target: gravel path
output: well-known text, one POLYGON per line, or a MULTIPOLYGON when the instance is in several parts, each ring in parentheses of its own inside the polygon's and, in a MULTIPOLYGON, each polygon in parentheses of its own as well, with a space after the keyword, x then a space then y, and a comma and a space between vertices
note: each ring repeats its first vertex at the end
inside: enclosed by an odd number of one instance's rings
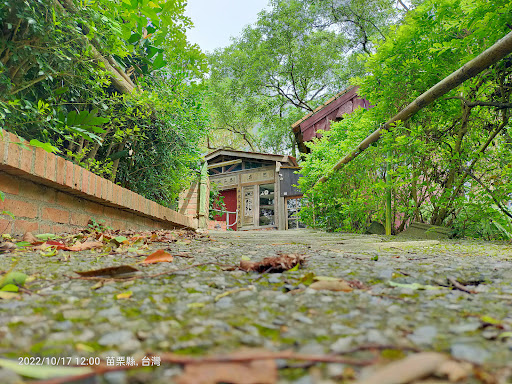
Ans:
MULTIPOLYGON (((0 300, 0 356, 14 360, 21 356, 100 358, 102 363, 114 357, 138 359, 150 353, 174 352, 187 355, 219 354, 235 351, 241 347, 262 348, 272 351, 288 350, 315 355, 338 354, 369 344, 396 347, 357 352, 351 357, 363 359, 376 356, 391 360, 406 356, 409 347, 424 351, 440 351, 473 364, 473 370, 466 382, 511 382, 512 342, 512 245, 467 241, 410 241, 373 235, 329 234, 307 230, 295 231, 217 232, 188 241, 150 243, 143 256, 162 248, 175 256, 173 262, 135 266, 140 270, 135 276, 146 276, 177 269, 173 274, 112 282, 81 280, 74 272, 135 263, 144 259, 132 249, 125 253, 104 256, 103 251, 60 252, 53 256, 43 256, 39 251, 0 253, 0 271, 8 271, 17 258, 16 270, 34 276, 18 299, 0 300), (225 270, 227 265, 237 266, 243 258, 257 261, 277 253, 306 255, 307 263, 299 270, 259 275, 236 270, 225 270), (309 285, 319 276, 341 278, 363 288, 345 292, 312 289, 309 285), (185 267, 203 263, 215 263, 189 268, 185 267), (116 297, 124 292, 128 298, 116 297), (475 366, 485 374, 478 375, 475 366)), ((324 364, 294 368, 279 360, 280 382, 297 384, 346 382, 366 376, 375 370, 374 366, 350 370, 344 364, 324 364)), ((114 372, 97 379, 99 383, 170 383, 183 370, 179 365, 163 365, 155 369, 114 372)), ((20 378, 8 369, 0 369, 1 383, 15 383, 20 378)))

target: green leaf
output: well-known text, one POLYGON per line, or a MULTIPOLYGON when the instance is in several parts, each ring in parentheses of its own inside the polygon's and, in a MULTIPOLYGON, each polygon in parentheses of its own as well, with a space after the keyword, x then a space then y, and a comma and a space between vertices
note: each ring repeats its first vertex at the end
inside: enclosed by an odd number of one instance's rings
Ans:
POLYGON ((55 239, 57 235, 49 233, 45 233, 43 234, 36 234, 35 237, 43 241, 55 239))
POLYGON ((114 240, 114 241, 119 244, 124 243, 122 242, 129 240, 124 236, 118 236, 112 239, 114 240))
POLYGON ((58 377, 75 376, 88 374, 94 372, 92 368, 84 367, 68 367, 45 365, 37 366, 39 365, 21 365, 16 361, 4 359, 0 358, 0 366, 9 370, 11 370, 22 376, 31 378, 44 380, 58 377))
POLYGON ((137 43, 141 38, 143 36, 139 35, 141 34, 136 33, 132 34, 128 40, 128 43, 131 44, 137 43))
POLYGON ((156 70, 160 69, 167 65, 167 63, 164 59, 163 57, 163 53, 159 53, 153 62, 153 69, 156 70))
POLYGON ((29 143, 31 146, 41 148, 46 151, 50 153, 59 153, 61 152, 58 148, 54 146, 49 143, 43 143, 36 139, 32 139, 29 143))
POLYGON ((6 285, 10 285, 8 284, 19 286, 23 286, 28 276, 26 274, 19 272, 14 271, 5 275, 0 281, 0 288, 4 287, 6 285))
POLYGON ((497 338, 500 339, 508 338, 512 338, 512 332, 510 331, 506 331, 508 332, 504 332, 500 334, 499 334, 497 338))
POLYGON ((6 292, 19 292, 19 287, 17 285, 11 284, 5 284, 0 290, 6 292))

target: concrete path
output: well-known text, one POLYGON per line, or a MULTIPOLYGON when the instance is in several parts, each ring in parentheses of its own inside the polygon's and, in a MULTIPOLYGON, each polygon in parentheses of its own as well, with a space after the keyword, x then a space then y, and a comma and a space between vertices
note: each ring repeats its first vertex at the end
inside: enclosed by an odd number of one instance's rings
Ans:
MULTIPOLYGON (((38 251, 19 252, 0 254, 0 271, 7 271, 17 258, 16 270, 35 277, 26 286, 27 292, 14 299, 0 301, 0 355, 13 360, 20 356, 57 356, 99 358, 103 364, 110 358, 140 358, 151 352, 156 355, 171 352, 186 355, 217 355, 235 351, 242 347, 279 351, 288 350, 303 354, 348 356, 357 360, 377 359, 382 366, 417 351, 437 351, 464 362, 465 376, 461 382, 510 382, 512 353, 512 245, 469 241, 404 241, 371 235, 330 234, 309 230, 291 231, 210 232, 210 236, 151 243, 145 248, 107 254, 106 249, 73 253, 62 251, 53 256, 44 256, 38 251), (228 266, 238 266, 241 260, 258 261, 278 254, 304 255, 308 260, 302 268, 282 273, 247 273, 228 266), (129 264, 139 269, 134 278, 98 281, 77 279, 74 272, 129 264), (175 256, 173 262, 146 265, 134 264, 156 249, 163 249, 175 256), (348 290, 331 291, 338 284, 348 284, 348 290)), ((342 364, 305 364, 278 360, 279 382, 295 384, 353 382, 378 372, 377 363, 364 368, 342 364)), ((181 365, 164 365, 149 372, 125 371, 110 373, 103 383, 180 383, 181 365)))

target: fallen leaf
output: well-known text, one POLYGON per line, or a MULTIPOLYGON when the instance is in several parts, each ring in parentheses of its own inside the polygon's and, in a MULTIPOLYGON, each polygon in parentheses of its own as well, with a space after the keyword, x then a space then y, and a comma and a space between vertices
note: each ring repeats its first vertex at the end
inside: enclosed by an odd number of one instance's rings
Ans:
POLYGON ((118 236, 112 239, 112 240, 118 244, 118 245, 123 244, 127 244, 129 243, 128 239, 124 236, 118 236))
POLYGON ((500 334, 499 334, 497 338, 499 339, 512 338, 512 332, 510 331, 506 331, 508 332, 503 332, 500 334))
POLYGON ((488 315, 484 315, 480 316, 480 319, 483 323, 491 325, 501 325, 502 322, 488 315))
POLYGON ((133 292, 131 291, 127 291, 116 295, 116 299, 126 299, 130 298, 133 294, 133 292))
POLYGON ((339 278, 324 276, 315 276, 312 278, 316 281, 337 281, 341 280, 339 278))
POLYGON ((381 368, 365 379, 355 383, 357 384, 404 384, 427 376, 436 372, 443 362, 448 361, 448 357, 442 354, 433 352, 424 352, 415 354, 396 362, 391 363, 381 368))
POLYGON ((438 287, 429 285, 424 285, 417 283, 407 284, 397 283, 392 281, 388 281, 388 284, 393 287, 397 287, 409 289, 414 290, 437 290, 442 288, 438 287))
POLYGON ((0 289, 0 299, 7 300, 12 299, 20 296, 18 295, 20 294, 13 292, 1 291, 0 289))
POLYGON ((93 369, 89 367, 68 367, 45 365, 20 365, 17 361, 0 358, 0 367, 2 367, 15 372, 19 375, 35 379, 47 379, 59 377, 82 375, 93 372, 93 369))
POLYGON ((19 287, 17 285, 11 284, 5 284, 0 290, 0 291, 9 292, 19 292, 19 287))
POLYGON ((339 280, 325 280, 317 281, 311 284, 309 287, 316 290, 322 290, 337 291, 350 292, 353 290, 350 286, 348 282, 341 280, 337 279, 339 280))
POLYGON ((45 243, 48 245, 57 248, 55 249, 60 249, 65 250, 69 248, 63 243, 64 242, 53 240, 49 240, 45 243))
POLYGON ((41 241, 34 236, 31 232, 26 232, 23 237, 23 241, 25 241, 31 244, 39 244, 41 241))
POLYGON ((442 362, 435 372, 435 374, 440 377, 446 377, 452 382, 457 382, 468 378, 472 371, 472 364, 465 362, 459 362, 452 360, 442 362))
POLYGON ((49 247, 48 252, 40 251, 40 254, 43 256, 50 257, 54 256, 58 254, 58 252, 57 248, 49 247))
POLYGON ((36 238, 40 240, 44 241, 52 239, 53 239, 57 236, 55 234, 47 233, 43 234, 39 234, 35 235, 36 238))
POLYGON ((11 251, 17 248, 15 244, 10 242, 4 242, 0 244, 0 253, 10 252, 11 251))
POLYGON ((172 262, 173 258, 173 256, 165 251, 160 249, 149 255, 146 259, 141 262, 145 264, 146 264, 162 262, 172 262))
POLYGON ((0 288, 4 287, 6 285, 11 284, 17 286, 23 286, 28 276, 26 274, 19 272, 17 272, 13 271, 15 272, 10 272, 1 278, 0 279, 0 288))
POLYGON ((83 243, 78 242, 76 243, 72 246, 67 248, 68 251, 81 251, 104 247, 102 242, 94 241, 87 241, 83 243))
MULTIPOLYGON (((275 384, 278 379, 277 363, 272 359, 270 360, 256 360, 248 362, 238 363, 231 362, 223 363, 208 363, 186 364, 183 373, 174 380, 178 384, 216 384, 220 383, 243 384, 275 384)), ((235 356, 242 357, 247 352, 241 351, 229 356, 235 356)))
POLYGON ((84 271, 74 271, 78 274, 83 277, 106 277, 104 276, 112 277, 125 274, 133 273, 139 270, 129 265, 120 265, 122 266, 117 266, 104 268, 96 270, 84 271))
POLYGON ((269 272, 278 273, 294 268, 297 264, 303 265, 306 259, 303 255, 293 254, 283 254, 273 257, 269 257, 265 258, 260 262, 254 262, 245 260, 241 260, 239 268, 245 271, 253 271, 261 273, 269 272))

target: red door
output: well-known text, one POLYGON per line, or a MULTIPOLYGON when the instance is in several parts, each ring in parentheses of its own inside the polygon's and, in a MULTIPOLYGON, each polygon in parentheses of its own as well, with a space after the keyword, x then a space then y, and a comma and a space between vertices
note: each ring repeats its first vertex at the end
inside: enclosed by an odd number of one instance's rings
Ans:
MULTIPOLYGON (((220 192, 220 195, 224 197, 224 202, 226 211, 233 212, 237 211, 237 189, 224 190, 220 192)), ((236 222, 237 216, 235 213, 229 213, 229 221, 228 225, 234 224, 234 225, 227 227, 237 231, 237 226, 236 222)), ((226 213, 221 216, 216 218, 217 221, 226 221, 227 215, 226 213)))

